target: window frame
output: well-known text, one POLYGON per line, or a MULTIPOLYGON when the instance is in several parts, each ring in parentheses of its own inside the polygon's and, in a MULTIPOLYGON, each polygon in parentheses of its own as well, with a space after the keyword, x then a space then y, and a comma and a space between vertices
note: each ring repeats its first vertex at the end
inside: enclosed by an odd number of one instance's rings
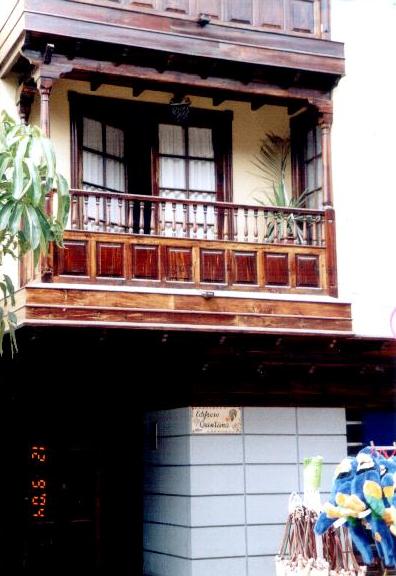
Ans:
MULTIPOLYGON (((318 115, 310 109, 295 117, 290 119, 291 147, 292 173, 292 188, 293 196, 297 199, 302 196, 307 189, 306 183, 308 176, 308 164, 312 164, 315 181, 315 186, 310 192, 304 202, 305 206, 308 198, 316 198, 318 194, 322 193, 322 205, 324 196, 323 165, 323 155, 322 142, 320 141, 320 150, 318 153, 318 143, 321 136, 321 130, 318 123, 318 115), (313 132, 313 154, 307 159, 308 137, 309 132, 313 132), (321 165, 321 186, 316 186, 317 164, 319 161, 321 165)), ((322 209, 324 206, 318 206, 317 209, 322 209)))

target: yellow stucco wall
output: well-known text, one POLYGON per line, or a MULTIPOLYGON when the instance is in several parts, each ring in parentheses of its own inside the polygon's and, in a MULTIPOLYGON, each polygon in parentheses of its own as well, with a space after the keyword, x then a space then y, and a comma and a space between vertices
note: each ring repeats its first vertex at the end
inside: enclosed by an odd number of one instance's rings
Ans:
MULTIPOLYGON (((233 183, 234 201, 240 203, 256 203, 255 198, 260 197, 260 191, 266 186, 253 162, 259 148, 261 139, 270 131, 282 135, 288 135, 289 125, 286 107, 266 106, 252 113, 249 103, 226 101, 214 109, 211 99, 198 97, 190 97, 193 106, 199 108, 222 110, 230 110, 234 112, 233 131, 233 183)), ((91 92, 88 83, 80 82, 60 81, 55 84, 52 92, 50 103, 51 125, 51 136, 57 152, 58 169, 70 179, 70 132, 68 91, 71 90, 86 94, 148 102, 168 103, 173 94, 161 92, 145 91, 137 98, 132 98, 130 89, 119 87, 102 85, 95 93, 91 92)), ((38 102, 35 103, 30 122, 39 123, 39 115, 38 102)))

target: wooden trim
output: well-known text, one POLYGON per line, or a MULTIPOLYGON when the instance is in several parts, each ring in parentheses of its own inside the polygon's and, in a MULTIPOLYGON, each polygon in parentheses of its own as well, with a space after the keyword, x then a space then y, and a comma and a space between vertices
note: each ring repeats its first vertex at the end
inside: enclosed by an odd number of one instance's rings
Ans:
POLYGON ((209 299, 199 295, 161 294, 155 291, 137 292, 115 292, 110 287, 106 290, 85 289, 80 290, 75 285, 68 288, 51 285, 46 289, 44 285, 25 287, 26 303, 23 308, 23 316, 29 324, 59 325, 104 326, 131 328, 148 328, 178 330, 218 331, 273 333, 300 333, 333 334, 350 333, 351 329, 350 304, 309 302, 246 298, 224 298, 218 295, 209 299))

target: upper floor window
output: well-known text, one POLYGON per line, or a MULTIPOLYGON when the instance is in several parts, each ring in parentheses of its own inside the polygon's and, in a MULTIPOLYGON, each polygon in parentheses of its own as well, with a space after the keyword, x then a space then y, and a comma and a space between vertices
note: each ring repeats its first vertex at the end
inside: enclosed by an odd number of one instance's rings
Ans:
POLYGON ((83 169, 82 174, 82 188, 89 190, 98 189, 113 192, 125 192, 126 188, 126 175, 124 141, 124 134, 123 130, 110 125, 103 121, 92 119, 87 117, 83 117, 82 162, 83 169))

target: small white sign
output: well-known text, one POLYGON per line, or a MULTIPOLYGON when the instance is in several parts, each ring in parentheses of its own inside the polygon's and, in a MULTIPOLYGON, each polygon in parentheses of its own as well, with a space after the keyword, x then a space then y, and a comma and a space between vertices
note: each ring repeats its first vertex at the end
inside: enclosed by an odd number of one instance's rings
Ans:
POLYGON ((241 407, 192 407, 191 410, 192 434, 240 434, 242 430, 241 407))

